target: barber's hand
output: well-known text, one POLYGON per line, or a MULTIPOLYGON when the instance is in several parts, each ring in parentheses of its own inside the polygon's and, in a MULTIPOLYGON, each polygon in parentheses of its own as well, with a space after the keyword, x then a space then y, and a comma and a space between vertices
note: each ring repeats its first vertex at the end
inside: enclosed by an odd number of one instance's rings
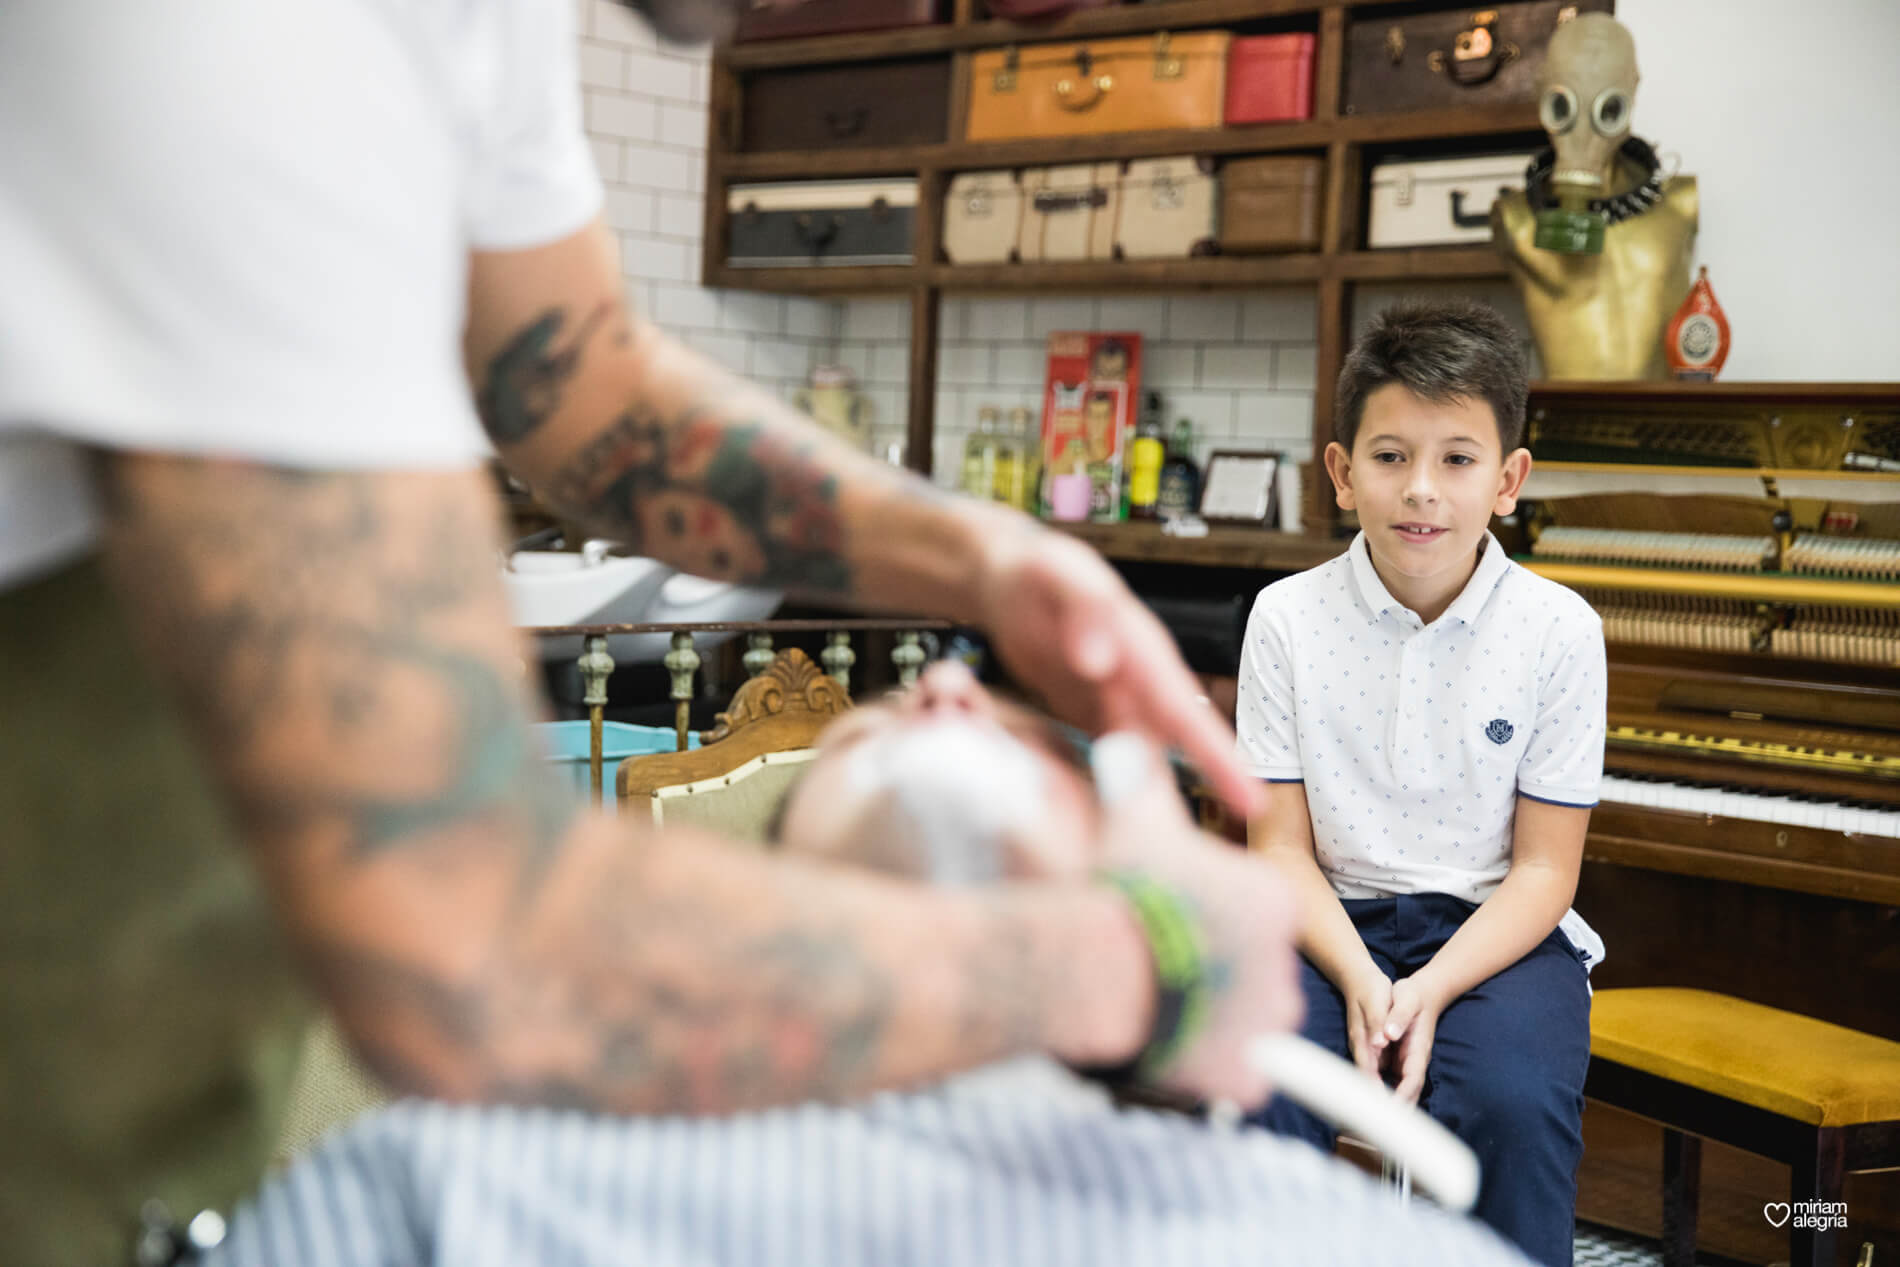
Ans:
POLYGON ((1097 735, 1112 730, 1138 730, 1159 744, 1180 749, 1234 814, 1249 819, 1263 807, 1263 791, 1238 760, 1234 732, 1200 698, 1201 692, 1164 627, 1128 590, 1113 570, 1092 548, 1018 516, 998 517, 985 535, 977 579, 978 617, 1008 668, 1024 685, 1040 693, 1053 713, 1097 735))
POLYGON ((1199 917, 1211 981, 1209 1013, 1197 1036, 1159 1075, 1163 1085, 1207 1099, 1229 1099, 1249 1108, 1264 1103, 1271 1089, 1266 1079, 1251 1068, 1246 1055, 1253 1038, 1296 1028, 1304 1011, 1294 948, 1298 914, 1289 889, 1274 865, 1197 830, 1189 819, 1167 763, 1155 749, 1135 735, 1110 736, 1096 745, 1096 779, 1104 788, 1104 864, 1139 871, 1187 900, 1199 917))
POLYGON ((1340 984, 1343 999, 1349 1049, 1355 1065, 1370 1076, 1380 1078, 1389 1045, 1396 1040, 1387 1038, 1386 1029, 1393 1001, 1393 982, 1368 958, 1356 976, 1340 984))
POLYGON ((1421 1093, 1435 1036, 1436 1024, 1443 1005, 1416 977, 1407 977, 1392 984, 1391 1007, 1386 1019, 1384 1034, 1388 1040, 1386 1068, 1398 1077, 1395 1095, 1408 1103, 1416 1104, 1421 1093))

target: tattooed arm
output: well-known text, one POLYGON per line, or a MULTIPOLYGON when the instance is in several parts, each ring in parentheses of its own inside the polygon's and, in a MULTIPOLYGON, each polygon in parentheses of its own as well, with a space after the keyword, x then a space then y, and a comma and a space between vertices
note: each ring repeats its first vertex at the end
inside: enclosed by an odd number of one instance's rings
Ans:
POLYGON ((1076 887, 961 896, 765 857, 679 832, 633 836, 625 822, 577 809, 534 748, 528 724, 534 709, 492 561, 499 541, 485 484, 476 473, 313 474, 169 457, 117 455, 100 459, 112 572, 149 649, 181 695, 296 946, 359 1049, 397 1086, 446 1096, 548 1102, 632 1111, 713 1109, 854 1093, 929 1077, 1019 1050, 1044 1049, 1077 1059, 1118 1059, 1139 1045, 1152 993, 1144 946, 1125 909, 1103 891, 1076 887))
POLYGON ((611 238, 596 226, 549 248, 475 255, 466 354, 483 424, 509 466, 558 513, 652 556, 710 578, 793 588, 818 597, 875 600, 892 609, 934 612, 975 606, 955 597, 969 588, 981 536, 1012 521, 992 508, 942 495, 927 482, 877 462, 817 428, 793 409, 720 368, 625 309, 611 238))
POLYGON ((1096 552, 1013 511, 939 493, 929 484, 858 454, 768 395, 732 377, 625 310, 612 239, 599 224, 548 247, 474 257, 465 352, 483 418, 505 461, 560 513, 653 557, 712 578, 798 589, 812 595, 977 623, 989 633, 1005 664, 1059 715, 1090 730, 1135 729, 1188 754, 1235 813, 1250 818, 1262 795, 1237 758, 1232 730, 1199 702, 1200 692, 1168 634, 1096 552))

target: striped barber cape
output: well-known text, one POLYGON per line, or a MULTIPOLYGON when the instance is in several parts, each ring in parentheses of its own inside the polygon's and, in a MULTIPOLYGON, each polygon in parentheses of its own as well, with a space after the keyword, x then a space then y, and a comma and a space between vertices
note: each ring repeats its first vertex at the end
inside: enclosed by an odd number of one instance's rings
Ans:
POLYGON ((1403 1263, 1410 1267, 1523 1267, 1525 1260, 1482 1226, 1417 1202, 1408 1207, 1357 1171, 1300 1143, 1257 1132, 1221 1132, 1184 1117, 1114 1108, 1099 1089, 1040 1059, 1023 1059, 960 1077, 925 1091, 881 1095, 851 1106, 815 1105, 722 1117, 619 1118, 573 1112, 404 1102, 343 1127, 269 1183, 233 1218, 226 1241, 203 1260, 213 1267, 714 1267, 1003 1267, 1101 1266, 1182 1267, 1403 1263))

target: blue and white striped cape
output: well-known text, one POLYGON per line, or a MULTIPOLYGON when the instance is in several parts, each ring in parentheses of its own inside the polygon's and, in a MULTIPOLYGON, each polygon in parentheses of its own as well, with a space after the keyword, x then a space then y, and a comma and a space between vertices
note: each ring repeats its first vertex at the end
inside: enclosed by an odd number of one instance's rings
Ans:
POLYGON ((1403 1208, 1394 1193, 1304 1144, 1256 1132, 1224 1133, 1182 1117, 1114 1108, 1097 1089, 1038 1059, 984 1069, 927 1091, 882 1095, 853 1106, 808 1106, 720 1118, 613 1118, 579 1113, 407 1102, 359 1118, 270 1181, 233 1219, 225 1243, 204 1260, 212 1267, 688 1267, 1005 1267, 1046 1267, 1384 1264, 1418 1267, 1524 1267, 1525 1261, 1487 1229, 1419 1202, 1403 1208))

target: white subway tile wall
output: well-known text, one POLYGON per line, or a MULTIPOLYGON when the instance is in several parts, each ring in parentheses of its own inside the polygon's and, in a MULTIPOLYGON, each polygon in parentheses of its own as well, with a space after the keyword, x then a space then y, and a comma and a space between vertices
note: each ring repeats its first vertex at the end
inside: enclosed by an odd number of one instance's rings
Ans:
MULTIPOLYGON (((874 298, 828 301, 707 290, 699 283, 709 62, 704 52, 664 47, 614 0, 578 0, 583 111, 607 192, 605 218, 619 239, 629 299, 648 317, 721 364, 784 394, 802 385, 813 364, 842 363, 856 374, 871 405, 874 445, 881 456, 906 442, 909 310, 906 299, 874 298)), ((1194 422, 1200 459, 1216 448, 1270 449, 1304 462, 1311 454, 1317 308, 1311 288, 1289 287, 1244 294, 959 297, 946 300, 941 322, 934 467, 939 484, 954 485, 965 442, 984 404, 1040 410, 1047 333, 1068 329, 1134 331, 1143 335, 1144 386, 1163 395, 1168 422, 1185 416, 1194 422)), ((1354 312, 1355 331, 1379 308, 1405 294, 1468 294, 1498 306, 1531 346, 1528 324, 1511 286, 1495 284, 1359 289, 1354 312)))
MULTIPOLYGON (((628 297, 640 312, 710 358, 783 394, 803 384, 812 365, 834 361, 844 309, 836 302, 708 290, 700 284, 709 65, 706 52, 661 46, 645 25, 610 0, 579 0, 579 59, 585 118, 607 193, 604 216, 618 238, 628 297)), ((896 418, 901 436, 903 416, 900 375, 896 418)))
MULTIPOLYGON (((1311 293, 1290 289, 1245 296, 1086 296, 949 298, 942 315, 933 469, 937 483, 953 487, 960 472, 962 449, 984 405, 1029 407, 1039 417, 1046 366, 1045 335, 1056 330, 1131 331, 1143 335, 1143 384, 1162 395, 1168 424, 1184 416, 1195 423, 1197 457, 1223 447, 1280 451, 1301 462, 1310 456, 1314 309, 1311 293), (1290 350, 1297 381, 1285 384, 1276 377, 1277 356, 1290 350), (1242 337, 1249 321, 1257 334, 1242 337)), ((873 395, 879 447, 903 442, 908 363, 908 314, 904 303, 884 300, 845 300, 836 360, 852 369, 873 395)))

